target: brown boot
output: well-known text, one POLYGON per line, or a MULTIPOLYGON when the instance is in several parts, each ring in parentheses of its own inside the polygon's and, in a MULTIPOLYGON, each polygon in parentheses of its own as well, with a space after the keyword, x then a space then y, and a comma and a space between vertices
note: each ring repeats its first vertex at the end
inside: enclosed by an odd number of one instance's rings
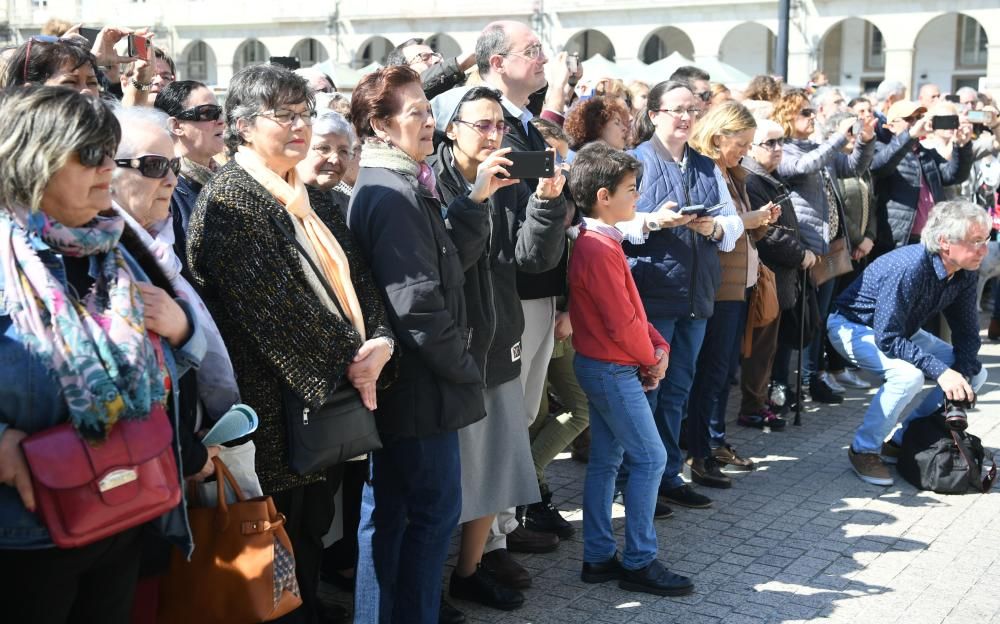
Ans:
POLYGON ((582 463, 588 463, 590 450, 591 436, 589 426, 584 431, 579 434, 575 440, 571 443, 572 451, 571 456, 573 460, 582 463))
POLYGON ((996 340, 1000 339, 1000 319, 991 319, 988 330, 988 338, 992 340, 996 340))

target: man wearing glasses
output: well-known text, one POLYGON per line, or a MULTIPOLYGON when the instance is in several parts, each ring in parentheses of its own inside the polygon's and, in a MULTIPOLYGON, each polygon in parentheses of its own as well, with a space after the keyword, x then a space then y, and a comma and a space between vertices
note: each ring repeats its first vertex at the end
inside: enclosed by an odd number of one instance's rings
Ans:
POLYGON ((406 65, 419 74, 427 99, 431 100, 438 95, 465 84, 466 80, 466 71, 476 64, 476 56, 474 52, 457 57, 445 58, 438 52, 433 49, 421 38, 412 38, 395 47, 387 57, 386 66, 399 65, 406 65))
POLYGON ((847 454, 855 472, 865 482, 884 487, 894 483, 886 464, 897 463, 904 431, 913 420, 933 414, 944 400, 971 401, 988 376, 977 356, 981 345, 976 300, 977 272, 985 256, 991 224, 988 214, 980 207, 965 201, 948 201, 934 206, 921 233, 921 242, 895 250, 877 259, 839 296, 827 321, 827 334, 833 346, 851 363, 885 379, 884 385, 877 391, 847 454), (937 338, 920 327, 942 312, 952 330, 951 345, 937 338), (926 377, 938 385, 906 418, 890 440, 885 441, 905 409, 921 391, 926 377))

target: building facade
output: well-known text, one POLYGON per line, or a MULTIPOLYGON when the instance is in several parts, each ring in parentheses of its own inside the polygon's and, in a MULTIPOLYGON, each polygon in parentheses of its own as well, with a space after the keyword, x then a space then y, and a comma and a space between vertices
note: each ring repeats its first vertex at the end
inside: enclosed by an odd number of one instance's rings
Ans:
MULTIPOLYGON (((0 11, 0 36, 16 42, 36 33, 50 16, 91 25, 152 26, 158 43, 176 59, 179 76, 224 85, 236 70, 275 56, 294 56, 305 66, 328 60, 358 68, 381 61, 394 45, 412 37, 423 37, 446 56, 471 51, 481 28, 492 19, 517 19, 534 26, 551 53, 566 49, 579 52, 584 59, 598 53, 611 60, 653 62, 676 51, 691 59, 717 59, 752 75, 773 70, 778 2, 757 0, 644 2, 640 0, 507 0, 501 9, 489 3, 446 0, 359 2, 313 2, 249 0, 234 3, 205 0, 7 0, 0 11)), ((912 89, 928 81, 948 92, 966 85, 1000 90, 1000 3, 996 0, 889 0, 879 3, 861 0, 794 0, 790 32, 789 83, 804 84, 812 70, 821 69, 849 94, 870 89, 884 78, 897 79, 912 89)), ((666 76, 648 76, 653 82, 666 76)))

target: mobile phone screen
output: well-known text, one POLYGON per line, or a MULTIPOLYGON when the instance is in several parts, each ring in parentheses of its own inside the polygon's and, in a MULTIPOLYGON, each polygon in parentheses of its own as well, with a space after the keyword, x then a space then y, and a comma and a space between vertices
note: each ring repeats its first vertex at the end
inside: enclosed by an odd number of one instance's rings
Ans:
POLYGON ((129 34, 127 38, 127 54, 130 56, 140 58, 146 58, 148 51, 148 40, 144 37, 132 34, 129 34))
POLYGON ((81 27, 79 30, 80 35, 84 37, 89 43, 92 47, 96 43, 97 37, 101 29, 93 28, 89 28, 81 27))
POLYGON ((959 119, 957 115, 937 115, 932 118, 932 126, 934 130, 940 130, 957 129, 959 126, 959 119))
POLYGON ((555 160, 553 151, 531 151, 509 152, 505 157, 514 163, 506 168, 511 178, 524 179, 551 178, 555 173, 555 160))

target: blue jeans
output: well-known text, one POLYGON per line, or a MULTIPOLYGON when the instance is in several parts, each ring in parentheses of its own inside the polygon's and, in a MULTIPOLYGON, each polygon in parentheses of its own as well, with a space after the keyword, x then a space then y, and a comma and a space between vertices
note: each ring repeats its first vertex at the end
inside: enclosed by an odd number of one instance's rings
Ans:
POLYGON ((667 461, 661 482, 661 489, 666 490, 682 486, 684 482, 680 475, 684 459, 678 443, 681 424, 686 412, 686 407, 694 376, 696 363, 706 331, 707 319, 649 319, 652 324, 671 346, 669 366, 665 377, 658 388, 646 394, 657 428, 667 454, 667 461))
POLYGON ((462 503, 458 433, 453 431, 426 437, 414 438, 382 434, 383 449, 373 453, 370 460, 370 478, 363 488, 360 523, 358 532, 359 556, 356 575, 355 624, 394 623, 435 624, 439 621, 442 570, 447 556, 451 536, 458 523, 462 503))
MULTIPOLYGON (((837 313, 832 313, 827 322, 827 331, 831 343, 849 362, 885 378, 885 382, 875 395, 853 442, 853 450, 858 453, 879 453, 883 442, 895 426, 902 412, 922 390, 925 378, 923 372, 905 360, 891 358, 877 348, 873 329, 850 321, 837 313)), ((953 347, 922 329, 909 338, 913 343, 950 367, 955 359, 953 347)), ((901 445, 903 432, 913 420, 931 415, 941 406, 944 396, 940 387, 936 386, 918 406, 912 410, 893 437, 894 442, 901 445)), ((976 393, 986 381, 987 372, 985 367, 969 381, 976 393)))
POLYGON ((623 461, 629 473, 623 492, 626 509, 624 567, 631 570, 644 568, 656 559, 658 547, 653 519, 660 482, 666 462, 666 452, 660 440, 649 404, 642 389, 637 367, 627 366, 591 359, 578 353, 573 361, 577 379, 587 396, 590 412, 591 446, 584 487, 583 504, 584 561, 590 563, 604 562, 615 554, 617 546, 612 526, 612 507, 616 476, 623 461))
POLYGON ((708 320, 698 359, 687 410, 688 454, 695 459, 704 459, 710 456, 712 449, 725 445, 725 417, 731 387, 730 383, 734 360, 738 361, 747 314, 747 304, 742 301, 724 301, 715 303, 713 316, 708 320))
MULTIPOLYGON (((803 387, 807 389, 817 373, 824 369, 823 358, 825 343, 823 331, 816 331, 812 339, 807 345, 803 355, 802 378, 803 387)), ((820 323, 819 327, 825 327, 827 319, 837 284, 837 279, 830 279, 817 289, 817 301, 820 323)))

